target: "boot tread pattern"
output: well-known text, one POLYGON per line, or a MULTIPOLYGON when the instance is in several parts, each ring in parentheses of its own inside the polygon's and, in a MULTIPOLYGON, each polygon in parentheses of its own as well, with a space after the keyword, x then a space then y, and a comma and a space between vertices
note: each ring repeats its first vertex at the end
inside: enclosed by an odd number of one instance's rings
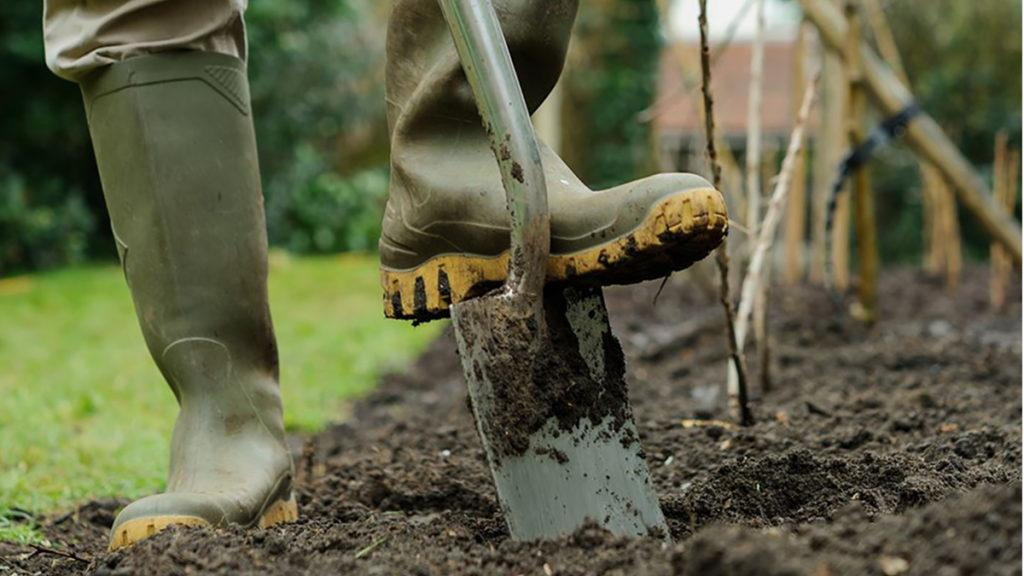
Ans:
MULTIPOLYGON (((569 281, 580 284, 595 285, 630 284, 665 276, 669 273, 687 268, 705 257, 720 244, 728 230, 727 209, 720 193, 712 188, 686 190, 666 198, 654 206, 640 225, 630 232, 604 244, 569 254, 551 254, 548 259, 547 276, 549 282, 569 281)), ((384 294, 384 308, 386 317, 421 322, 448 317, 450 304, 480 296, 501 285, 507 276, 508 250, 497 256, 484 257, 467 254, 446 254, 435 256, 416 268, 398 271, 381 266, 381 281, 384 294)))

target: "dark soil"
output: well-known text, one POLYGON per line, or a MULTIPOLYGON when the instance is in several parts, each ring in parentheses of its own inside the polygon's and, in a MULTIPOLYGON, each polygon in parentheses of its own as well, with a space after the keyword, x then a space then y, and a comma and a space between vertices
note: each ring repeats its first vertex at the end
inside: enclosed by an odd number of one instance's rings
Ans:
POLYGON ((838 575, 843 574, 1021 574, 1021 309, 1019 299, 999 314, 987 310, 987 269, 973 268, 955 298, 947 296, 941 285, 910 270, 891 271, 883 279, 881 321, 871 330, 849 320, 820 288, 777 288, 771 323, 774 338, 771 393, 753 390, 756 425, 741 430, 725 422, 721 390, 726 365, 719 307, 684 278, 673 279, 653 307, 654 285, 608 291, 609 309, 626 353, 631 396, 642 442, 675 542, 618 539, 592 527, 551 543, 516 543, 508 539, 466 400, 466 390, 450 333, 439 340, 405 373, 384 378, 379 389, 357 406, 354 417, 298 445, 299 491, 302 518, 298 524, 256 531, 172 529, 123 552, 105 553, 106 532, 121 502, 92 502, 67 515, 40 520, 52 546, 41 551, 0 543, 0 573, 64 574, 622 574, 838 575))

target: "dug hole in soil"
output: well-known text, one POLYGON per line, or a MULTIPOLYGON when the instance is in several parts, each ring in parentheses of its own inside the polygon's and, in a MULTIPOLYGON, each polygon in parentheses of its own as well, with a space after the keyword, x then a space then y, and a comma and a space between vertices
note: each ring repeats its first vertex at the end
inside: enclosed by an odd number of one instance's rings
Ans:
POLYGON ((124 551, 106 553, 107 532, 121 501, 87 503, 68 514, 39 520, 51 546, 36 549, 0 543, 0 574, 414 574, 660 575, 1021 574, 1021 310, 1018 298, 1000 313, 988 310, 988 268, 969 268, 955 297, 947 294, 942 284, 912 270, 891 270, 882 278, 880 323, 871 330, 850 319, 820 287, 776 287, 771 318, 773 390, 761 393, 752 370, 755 425, 741 430, 725 422, 721 387, 726 373, 721 311, 712 298, 679 274, 652 305, 656 284, 607 290, 613 324, 627 354, 630 391, 642 443, 675 543, 621 539, 589 526, 556 541, 521 543, 509 540, 467 402, 467 394, 451 333, 446 333, 405 373, 386 376, 377 390, 356 406, 352 419, 296 443, 301 521, 261 531, 171 529, 124 551))

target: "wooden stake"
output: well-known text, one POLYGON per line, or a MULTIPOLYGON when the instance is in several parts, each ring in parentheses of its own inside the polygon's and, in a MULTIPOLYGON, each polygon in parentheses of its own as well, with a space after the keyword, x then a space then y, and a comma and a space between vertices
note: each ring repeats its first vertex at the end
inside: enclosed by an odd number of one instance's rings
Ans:
POLYGON ((942 178, 931 165, 921 164, 920 169, 922 188, 923 212, 923 237, 924 267, 929 274, 938 275, 943 271, 945 258, 944 251, 944 242, 941 236, 940 218, 941 210, 940 204, 942 200, 938 193, 938 182, 942 178))
POLYGON ((850 246, 850 230, 851 206, 850 195, 844 191, 837 199, 832 232, 831 252, 832 264, 833 284, 837 291, 843 292, 849 288, 850 246))
MULTIPOLYGON (((919 158, 918 162, 922 185, 923 228, 922 233, 925 270, 932 274, 938 274, 945 270, 947 241, 942 234, 943 226, 940 221, 947 209, 944 204, 949 201, 948 195, 939 194, 933 183, 942 179, 935 168, 926 160, 919 158)), ((860 0, 872 29, 881 56, 899 80, 907 87, 911 85, 890 27, 879 0, 860 0)))
MULTIPOLYGON (((1017 166, 1015 161, 1012 171, 1008 161, 1007 134, 1002 130, 996 135, 993 171, 993 192, 997 202, 1006 209, 1008 213, 1012 215, 1016 199, 1016 176, 1017 166)), ((993 242, 990 248, 990 263, 991 267, 990 290, 991 307, 995 310, 1001 310, 1005 306, 1007 290, 1012 267, 1009 257, 1003 247, 993 242)), ((1013 155, 1014 160, 1019 162, 1019 156, 1013 155)))
POLYGON ((816 151, 814 156, 812 230, 812 256, 810 274, 811 281, 817 284, 826 283, 826 246, 831 243, 833 271, 838 269, 841 276, 838 281, 834 278, 828 280, 834 285, 845 286, 843 273, 846 269, 843 248, 848 252, 848 243, 837 237, 848 237, 848 227, 845 223, 849 216, 848 199, 846 193, 840 194, 837 204, 831 242, 827 242, 827 208, 832 187, 845 145, 845 126, 842 119, 846 117, 846 102, 847 90, 843 60, 836 52, 823 46, 824 41, 819 33, 819 51, 821 55, 821 93, 816 151))
MULTIPOLYGON (((1016 263, 1021 263, 1021 233, 1019 223, 997 206, 987 185, 932 118, 922 111, 907 127, 904 139, 916 153, 931 162, 952 185, 960 201, 977 219, 984 229, 1007 249, 1016 263)), ((862 44, 861 51, 865 86, 883 114, 889 116, 897 114, 913 102, 913 96, 909 90, 878 57, 870 48, 862 44)), ((848 24, 842 13, 830 3, 819 0, 799 0, 805 15, 817 28, 823 41, 835 50, 841 50, 848 32, 848 24)))
POLYGON ((945 179, 940 179, 941 185, 939 189, 941 194, 940 199, 942 216, 944 223, 942 227, 942 236, 945 242, 943 249, 947 278, 947 289, 951 292, 955 292, 958 287, 963 265, 962 244, 957 208, 954 193, 945 179))
MULTIPOLYGON (((793 184, 787 208, 785 239, 785 282, 790 285, 798 283, 803 278, 804 264, 804 241, 806 233, 806 164, 807 154, 805 146, 795 161, 793 184)), ((802 22, 798 33, 795 51, 793 103, 794 126, 798 112, 799 104, 795 97, 806 83, 806 73, 805 66, 808 25, 802 22)))
MULTIPOLYGON (((859 279, 858 290, 860 309, 859 314, 866 323, 871 324, 875 321, 877 310, 877 281, 878 265, 877 232, 868 166, 861 165, 852 174, 854 192, 859 279)), ((848 0, 845 7, 849 31, 846 60, 849 83, 849 100, 850 110, 848 134, 851 148, 857 148, 865 139, 866 107, 866 96, 864 92, 860 53, 861 37, 861 19, 854 0, 848 0)))

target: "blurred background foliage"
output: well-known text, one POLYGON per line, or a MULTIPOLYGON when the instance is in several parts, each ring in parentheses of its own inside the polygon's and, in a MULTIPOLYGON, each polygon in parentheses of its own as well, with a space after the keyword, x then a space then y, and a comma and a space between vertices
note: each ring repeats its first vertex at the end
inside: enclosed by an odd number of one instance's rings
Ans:
MULTIPOLYGON (((391 3, 372 0, 263 0, 252 3, 247 13, 251 86, 271 243, 298 253, 327 253, 375 248, 387 185, 387 150, 383 82, 385 24, 391 3)), ((58 78, 45 67, 41 29, 42 2, 4 2, 0 4, 0 152, 0 276, 86 260, 116 258, 78 87, 58 78)))
MULTIPOLYGON (((918 102, 939 123, 968 159, 991 180, 995 135, 1002 130, 1008 134, 1011 148, 1021 150, 1021 69, 1022 65, 1021 0, 886 0, 883 5, 918 102)), ((920 176, 915 158, 907 148, 897 143, 875 155, 873 179, 880 230, 881 254, 885 262, 915 262, 920 261, 922 220, 920 176)), ((987 259, 989 247, 988 237, 972 217, 960 210, 965 256, 974 259, 987 259)))
MULTIPOLYGON (((248 14, 252 91, 271 243, 297 253, 374 249, 387 185, 387 142, 383 88, 385 29, 391 2, 380 0, 261 0, 251 4, 248 14)), ((92 259, 113 259, 114 253, 78 90, 73 84, 54 77, 44 66, 41 30, 42 2, 0 2, 0 263, 0 275, 92 259)), ((991 169, 993 137, 998 130, 1010 130, 1012 144, 1019 147, 1021 86, 1021 0, 890 0, 884 3, 920 103, 945 127, 967 155, 984 173, 991 169)), ((618 183, 653 170, 649 128, 635 118, 655 97, 659 51, 667 39, 661 35, 654 0, 588 0, 582 3, 565 84, 562 110, 566 161, 595 188, 618 183)), ((882 252, 890 260, 912 260, 921 256, 919 195, 908 193, 921 186, 912 156, 898 147, 878 158, 875 181, 883 227, 882 252)), ((963 219, 968 254, 978 256, 986 253, 987 242, 968 217, 963 219)))
POLYGON ((562 87, 563 97, 561 105, 562 139, 561 153, 569 166, 589 185, 598 189, 616 185, 653 172, 656 155, 651 154, 651 124, 637 121, 639 112, 649 107, 656 98, 660 51, 665 40, 661 35, 658 10, 654 0, 588 0, 581 3, 562 87))

